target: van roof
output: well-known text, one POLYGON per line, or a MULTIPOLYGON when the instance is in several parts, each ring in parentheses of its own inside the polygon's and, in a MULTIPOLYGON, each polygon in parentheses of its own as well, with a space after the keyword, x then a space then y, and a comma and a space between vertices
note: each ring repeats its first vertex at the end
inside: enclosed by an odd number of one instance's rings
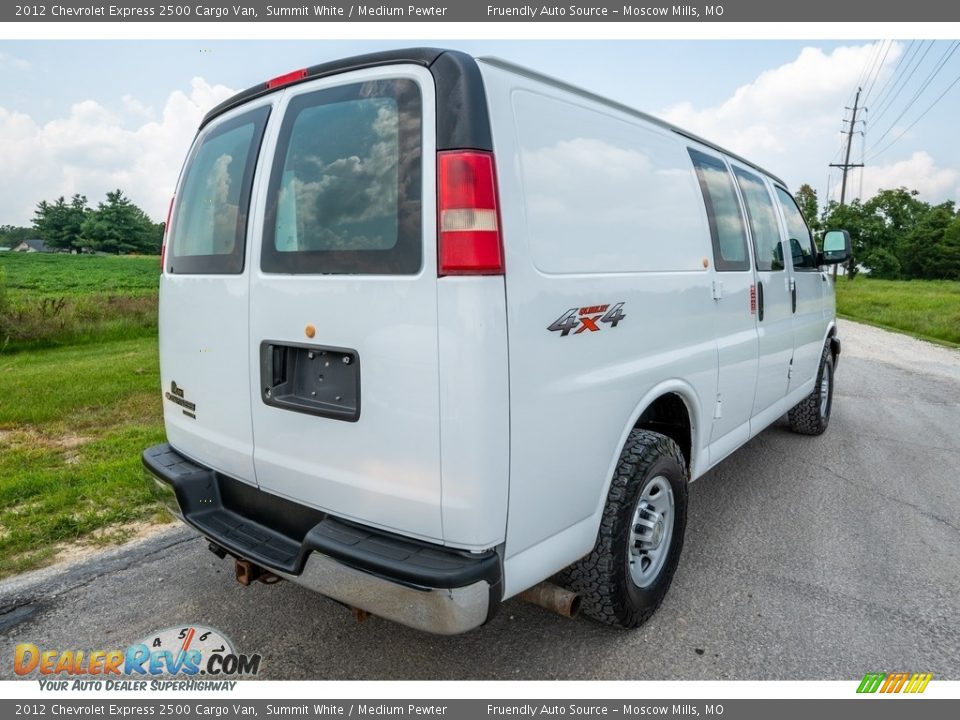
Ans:
POLYGON ((764 174, 786 187, 781 179, 758 165, 716 144, 656 117, 564 81, 496 57, 475 58, 458 51, 420 47, 378 52, 344 58, 308 67, 294 79, 278 85, 265 81, 239 92, 216 106, 206 114, 200 125, 201 129, 216 117, 251 100, 273 92, 287 85, 365 68, 394 64, 415 64, 430 69, 437 83, 438 95, 446 100, 447 112, 438 110, 438 149, 470 148, 492 150, 486 100, 476 62, 482 63, 538 81, 602 104, 668 130, 725 155, 764 174), (463 108, 471 109, 465 114, 463 108))

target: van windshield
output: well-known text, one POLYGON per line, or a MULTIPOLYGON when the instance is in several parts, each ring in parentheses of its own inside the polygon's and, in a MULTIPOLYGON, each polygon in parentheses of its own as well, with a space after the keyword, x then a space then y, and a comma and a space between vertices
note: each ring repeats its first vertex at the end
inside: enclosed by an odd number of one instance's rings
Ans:
POLYGON ((419 271, 422 257, 421 203, 421 100, 418 85, 407 78, 339 86, 297 96, 290 101, 282 124, 270 180, 261 266, 266 273, 413 274, 419 271))

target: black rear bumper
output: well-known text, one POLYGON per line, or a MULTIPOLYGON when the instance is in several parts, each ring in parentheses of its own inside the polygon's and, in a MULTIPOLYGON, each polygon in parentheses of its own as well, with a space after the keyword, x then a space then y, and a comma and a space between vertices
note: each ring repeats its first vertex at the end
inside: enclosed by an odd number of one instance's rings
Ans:
MULTIPOLYGON (((317 576, 317 570, 311 563, 332 561, 374 578, 422 591, 449 591, 474 587, 481 583, 489 588, 485 621, 493 617, 502 596, 502 564, 499 554, 492 550, 481 553, 452 549, 400 536, 347 521, 269 493, 200 465, 182 456, 167 443, 146 449, 142 456, 143 464, 155 480, 161 494, 166 494, 171 511, 234 556, 251 561, 292 580, 317 576)), ((377 614, 377 608, 364 607, 362 598, 345 600, 377 614)))

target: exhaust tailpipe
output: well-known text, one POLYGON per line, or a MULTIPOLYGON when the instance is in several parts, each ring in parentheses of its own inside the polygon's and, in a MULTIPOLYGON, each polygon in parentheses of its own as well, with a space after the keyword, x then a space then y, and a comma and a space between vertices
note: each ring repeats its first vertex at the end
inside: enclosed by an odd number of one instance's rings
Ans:
POLYGON ((579 614, 581 601, 579 595, 548 581, 544 581, 521 593, 519 597, 523 600, 547 609, 569 619, 573 619, 579 614))

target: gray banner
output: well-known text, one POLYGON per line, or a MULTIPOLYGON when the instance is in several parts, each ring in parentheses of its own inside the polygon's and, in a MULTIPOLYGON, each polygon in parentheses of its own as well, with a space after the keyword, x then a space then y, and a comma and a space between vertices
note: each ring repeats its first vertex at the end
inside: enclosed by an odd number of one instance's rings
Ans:
POLYGON ((729 22, 733 21, 884 22, 952 22, 960 20, 960 3, 941 0, 913 0, 906 2, 895 0, 805 0, 801 2, 772 2, 768 0, 725 0, 715 3, 672 4, 655 0, 631 1, 591 0, 543 4, 534 2, 469 0, 418 0, 357 3, 327 0, 301 4, 290 0, 239 0, 238 4, 208 0, 154 2, 141 0, 106 2, 95 0, 62 0, 58 2, 3 5, 0 9, 0 22, 156 22, 270 22, 364 22, 403 21, 488 22, 511 21, 540 22, 729 22))
MULTIPOLYGON (((347 718, 447 718, 455 720, 476 720, 488 718, 578 718, 582 719, 666 717, 671 718, 722 718, 726 720, 807 720, 818 717, 842 717, 846 720, 901 720, 906 714, 913 720, 954 717, 960 713, 960 700, 935 700, 886 696, 837 700, 652 700, 648 699, 571 701, 564 700, 241 700, 226 696, 216 700, 192 700, 188 698, 125 700, 95 699, 82 700, 62 699, 22 701, 0 700, 0 717, 59 717, 68 716, 125 718, 168 715, 183 718, 285 717, 314 718, 342 717, 347 718)), ((855 693, 855 683, 851 683, 851 694, 855 693)))

